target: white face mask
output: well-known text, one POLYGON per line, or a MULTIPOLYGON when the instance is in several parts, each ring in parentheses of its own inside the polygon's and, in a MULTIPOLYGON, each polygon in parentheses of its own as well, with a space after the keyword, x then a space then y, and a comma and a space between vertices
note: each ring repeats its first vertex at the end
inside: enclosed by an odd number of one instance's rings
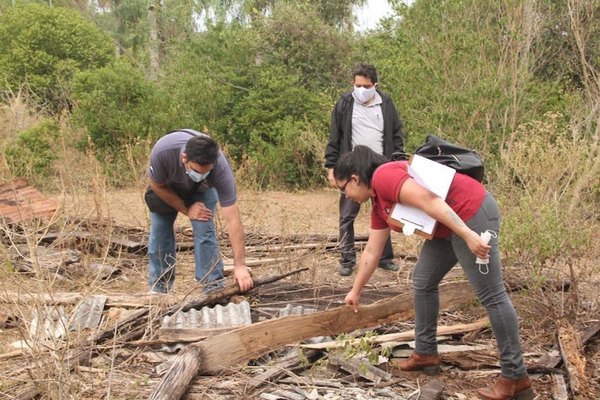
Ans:
POLYGON ((353 97, 359 102, 363 104, 367 103, 375 95, 376 89, 375 84, 374 86, 368 89, 367 89, 363 87, 358 87, 354 86, 353 97))
POLYGON ((202 174, 190 169, 191 170, 186 171, 187 174, 190 179, 195 182, 198 183, 204 180, 209 175, 211 171, 210 170, 205 173, 202 174))

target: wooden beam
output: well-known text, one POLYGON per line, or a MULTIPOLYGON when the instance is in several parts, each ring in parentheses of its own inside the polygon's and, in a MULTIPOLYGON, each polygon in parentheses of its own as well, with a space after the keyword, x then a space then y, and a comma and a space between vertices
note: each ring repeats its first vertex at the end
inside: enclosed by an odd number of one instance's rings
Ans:
MULTIPOLYGON (((265 321, 235 330, 188 346, 179 353, 170 369, 153 391, 150 398, 155 400, 180 399, 185 393, 190 382, 198 373, 207 374, 215 374, 268 352, 275 350, 287 344, 292 344, 314 336, 335 335, 378 325, 395 320, 405 320, 411 318, 414 314, 412 298, 412 292, 407 292, 389 299, 382 300, 370 305, 361 306, 357 314, 349 307, 343 306, 331 310, 298 316, 292 316, 265 321)), ((446 308, 472 300, 470 296, 464 294, 472 293, 468 282, 458 282, 440 286, 440 308, 446 308)))
POLYGON ((579 333, 569 324, 560 327, 558 333, 558 339, 560 351, 567 373, 571 390, 575 395, 585 392, 587 384, 585 371, 586 367, 586 360, 581 351, 581 341, 579 333))
MULTIPOLYGON (((439 326, 437 329, 437 334, 441 336, 446 335, 458 334, 480 329, 489 326, 489 321, 487 316, 472 323, 466 324, 460 324, 449 326, 439 326)), ((392 342, 415 340, 415 331, 413 330, 403 332, 380 335, 373 338, 372 343, 377 344, 386 344, 392 342)), ((325 350, 343 347, 347 344, 353 345, 360 343, 361 339, 354 339, 342 342, 338 341, 331 341, 313 344, 302 344, 301 347, 319 350, 325 350)))

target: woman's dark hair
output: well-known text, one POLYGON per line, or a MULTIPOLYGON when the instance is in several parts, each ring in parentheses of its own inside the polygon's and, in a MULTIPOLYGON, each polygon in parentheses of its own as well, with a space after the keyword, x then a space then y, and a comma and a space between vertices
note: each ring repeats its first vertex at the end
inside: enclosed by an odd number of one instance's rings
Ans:
POLYGON ((219 150, 218 144, 211 137, 204 135, 198 135, 190 138, 186 144, 185 149, 187 160, 201 165, 214 164, 218 158, 219 150))
POLYGON ((376 153, 368 147, 363 145, 357 145, 352 152, 344 153, 338 160, 334 168, 334 176, 336 180, 348 180, 352 175, 356 175, 359 177, 360 181, 366 183, 368 187, 371 187, 371 181, 374 171, 381 165, 387 162, 387 158, 382 155, 376 153))

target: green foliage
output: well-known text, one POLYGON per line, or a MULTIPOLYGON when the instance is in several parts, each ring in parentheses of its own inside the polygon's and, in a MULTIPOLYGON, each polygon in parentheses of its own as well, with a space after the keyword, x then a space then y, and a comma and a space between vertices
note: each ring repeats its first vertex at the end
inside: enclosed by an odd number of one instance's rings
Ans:
POLYGON ((387 89, 398 104, 409 133, 408 150, 414 149, 428 133, 435 133, 478 149, 486 156, 496 157, 505 138, 521 123, 540 117, 547 111, 562 111, 566 103, 563 85, 536 80, 533 74, 537 67, 535 54, 529 54, 535 36, 529 34, 535 30, 536 19, 526 14, 520 6, 496 0, 492 1, 471 0, 458 2, 446 1, 419 0, 410 7, 398 7, 401 19, 386 22, 383 30, 365 38, 360 51, 378 66, 387 89))
POLYGON ((389 348, 383 350, 374 346, 374 340, 377 336, 374 332, 370 331, 364 335, 357 339, 353 339, 344 334, 337 337, 335 340, 343 342, 342 353, 345 359, 350 359, 357 356, 362 356, 370 365, 378 365, 380 355, 389 355, 389 348))
POLYGON ((6 13, 0 16, 0 90, 15 92, 23 86, 27 86, 38 100, 38 104, 46 104, 51 110, 58 110, 66 106, 70 81, 77 71, 104 66, 113 59, 114 49, 109 37, 92 24, 86 21, 75 10, 62 8, 50 8, 43 5, 32 4, 8 9, 6 13))
POLYGON ((159 94, 154 84, 146 80, 142 72, 126 63, 120 62, 96 70, 80 72, 74 79, 73 88, 73 98, 75 102, 74 121, 81 126, 86 128, 93 143, 99 151, 117 152, 126 144, 138 137, 143 138, 147 137, 152 133, 162 133, 166 129, 159 108, 159 94))
MULTIPOLYGON (((123 62, 119 62, 96 70, 80 72, 74 79, 73 88, 73 98, 75 102, 73 121, 80 126, 85 127, 94 150, 99 158, 103 160, 108 176, 119 177, 133 163, 132 154, 138 153, 138 144, 145 149, 146 142, 161 135, 169 129, 169 115, 163 112, 164 97, 160 94, 156 85, 146 80, 142 72, 123 62)), ((142 150, 141 154, 145 157, 147 153, 142 150)))
POLYGON ((272 17, 264 18, 258 26, 258 32, 261 42, 261 46, 259 54, 264 64, 271 65, 284 66, 289 73, 302 77, 300 83, 305 87, 317 92, 322 92, 332 88, 336 88, 341 84, 347 85, 350 80, 347 72, 349 67, 349 57, 351 53, 351 38, 328 25, 325 20, 320 18, 316 10, 301 4, 282 4, 274 8, 272 17))
POLYGON ((10 171, 13 176, 18 177, 22 176, 28 178, 31 183, 36 184, 41 184, 47 178, 53 175, 54 171, 52 167, 53 162, 57 159, 55 145, 59 135, 59 128, 57 122, 47 119, 43 119, 31 128, 19 134, 13 143, 8 144, 5 150, 5 157, 10 171))
POLYGON ((233 117, 232 108, 249 92, 254 73, 255 51, 257 44, 257 38, 254 31, 235 24, 228 26, 223 23, 209 26, 207 31, 200 33, 189 43, 177 49, 173 49, 167 58, 165 69, 165 76, 161 83, 164 92, 170 94, 168 108, 163 111, 170 114, 176 128, 184 126, 200 129, 208 128, 220 142, 228 146, 234 159, 238 159, 243 150, 237 140, 227 134, 233 117))
POLYGON ((178 116, 181 125, 209 129, 226 148, 234 161, 242 164, 245 181, 260 187, 272 187, 283 186, 291 188, 312 186, 322 181, 322 160, 332 99, 324 93, 331 90, 331 83, 344 67, 343 59, 335 56, 349 49, 347 41, 312 14, 291 6, 277 8, 272 19, 263 20, 254 27, 220 23, 211 25, 192 42, 189 48, 182 48, 171 54, 163 83, 166 92, 171 93, 170 114, 178 116))
POLYGON ((255 182, 260 187, 271 187, 284 186, 292 188, 308 186, 317 181, 322 174, 322 154, 327 132, 329 99, 325 96, 308 90, 300 83, 301 77, 290 74, 282 67, 265 67, 259 72, 256 87, 250 94, 237 104, 234 110, 234 121, 230 133, 247 147, 247 171, 250 175, 249 179, 255 182))
POLYGON ((586 139, 572 136, 562 122, 562 116, 557 114, 547 114, 543 120, 523 124, 514 133, 502 151, 502 158, 506 162, 498 168, 494 183, 494 190, 501 202, 505 217, 503 223, 501 240, 503 249, 513 257, 521 261, 535 261, 542 265, 546 259, 562 256, 575 256, 581 248, 585 248, 592 237, 593 229, 586 221, 596 219, 599 207, 597 196, 600 185, 598 176, 589 176, 594 172, 588 167, 595 157, 594 149, 586 144, 586 139), (585 189, 577 190, 582 185, 585 189))

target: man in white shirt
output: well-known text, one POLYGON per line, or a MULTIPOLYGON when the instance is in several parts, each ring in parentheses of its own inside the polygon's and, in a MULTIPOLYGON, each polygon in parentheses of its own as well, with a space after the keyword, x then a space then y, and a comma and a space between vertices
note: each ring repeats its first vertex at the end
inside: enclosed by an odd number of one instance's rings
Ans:
MULTIPOLYGON (((366 145, 379 154, 391 159, 393 155, 404 154, 404 139, 402 123, 392 99, 386 94, 377 89, 378 81, 376 69, 372 64, 359 63, 353 74, 353 91, 342 94, 338 100, 332 112, 329 141, 326 148, 325 157, 325 166, 327 170, 328 180, 333 187, 338 188, 333 177, 333 169, 339 157, 343 154, 351 151, 357 145, 366 145)), ((339 239, 341 251, 340 262, 340 275, 345 276, 351 275, 353 268, 356 263, 356 253, 354 247, 354 221, 360 209, 360 204, 354 202, 346 197, 342 190, 340 197, 339 239)), ((398 267, 393 261, 392 241, 388 239, 379 264, 380 268, 392 271, 397 271, 398 267)))

